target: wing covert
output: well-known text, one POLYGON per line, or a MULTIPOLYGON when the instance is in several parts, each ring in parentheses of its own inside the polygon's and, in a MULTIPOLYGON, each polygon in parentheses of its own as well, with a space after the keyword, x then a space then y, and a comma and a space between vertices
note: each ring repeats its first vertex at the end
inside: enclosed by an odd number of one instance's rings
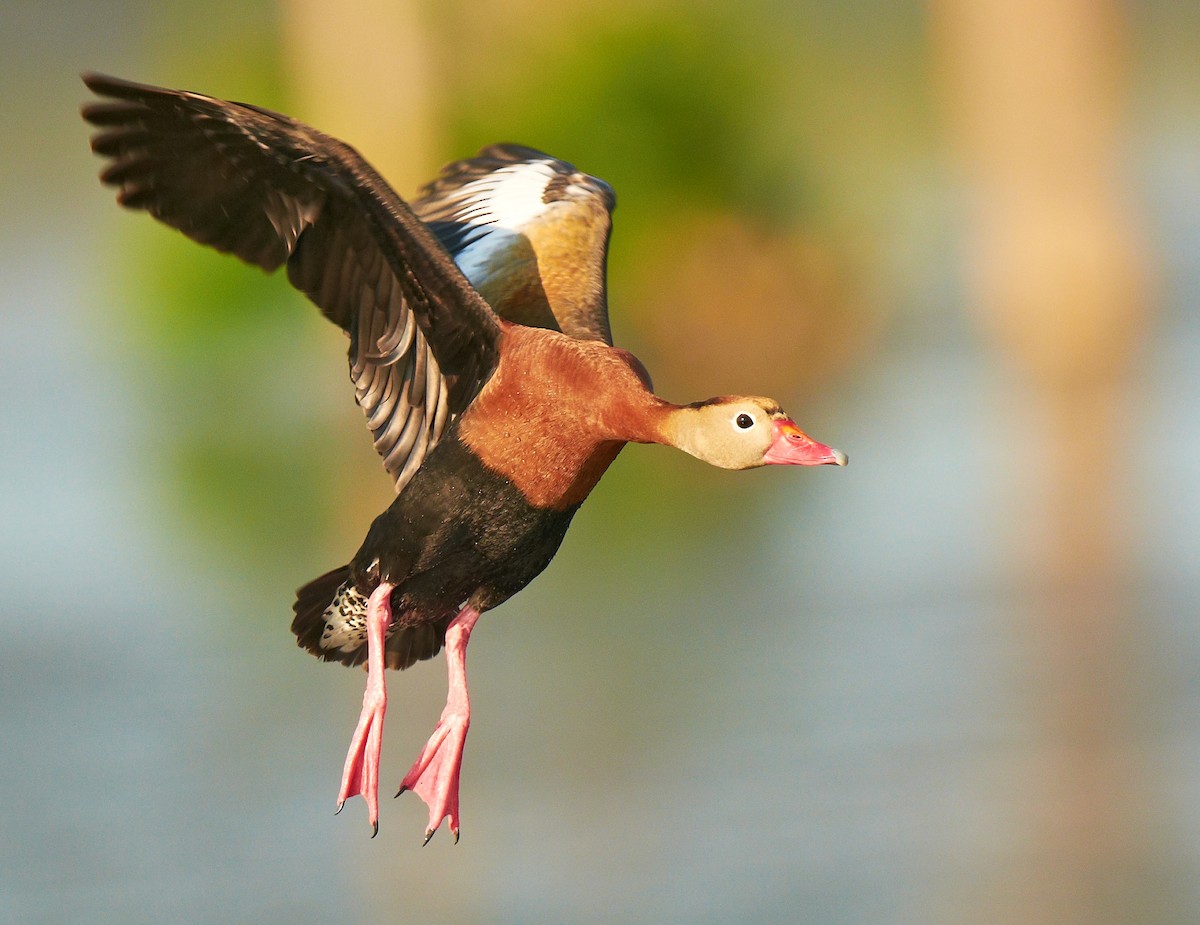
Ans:
POLYGON ((606 263, 615 193, 606 182, 578 171, 573 165, 528 147, 503 143, 482 149, 477 156, 444 166, 440 177, 422 189, 412 208, 434 231, 474 286, 500 316, 519 323, 559 330, 575 338, 612 343, 606 299, 606 263))

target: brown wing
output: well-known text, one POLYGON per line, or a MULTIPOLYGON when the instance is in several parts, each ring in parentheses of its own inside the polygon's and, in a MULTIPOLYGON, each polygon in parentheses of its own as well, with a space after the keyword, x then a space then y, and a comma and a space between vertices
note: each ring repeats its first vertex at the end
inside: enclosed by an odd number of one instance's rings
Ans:
POLYGON ((476 157, 446 165, 438 179, 424 188, 412 208, 439 237, 473 285, 499 315, 519 323, 555 329, 579 339, 612 342, 606 300, 606 259, 615 194, 606 182, 579 172, 574 166, 533 149, 507 144, 485 148, 476 157))
POLYGON ((103 182, 117 188, 121 205, 143 210, 199 242, 271 271, 286 263, 289 280, 350 336, 350 378, 386 468, 401 490, 452 420, 465 409, 498 361, 499 321, 432 234, 354 149, 286 116, 249 105, 87 73, 86 85, 106 101, 84 105, 82 116, 96 127, 91 149, 112 161, 100 175, 103 182))

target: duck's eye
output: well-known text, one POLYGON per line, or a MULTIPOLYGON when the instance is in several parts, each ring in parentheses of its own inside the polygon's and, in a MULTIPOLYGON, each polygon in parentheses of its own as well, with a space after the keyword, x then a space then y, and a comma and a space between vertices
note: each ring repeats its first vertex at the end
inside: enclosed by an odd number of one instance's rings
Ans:
POLYGON ((752 416, 746 413, 742 413, 737 416, 735 422, 737 427, 743 430, 748 430, 754 426, 754 420, 752 416))

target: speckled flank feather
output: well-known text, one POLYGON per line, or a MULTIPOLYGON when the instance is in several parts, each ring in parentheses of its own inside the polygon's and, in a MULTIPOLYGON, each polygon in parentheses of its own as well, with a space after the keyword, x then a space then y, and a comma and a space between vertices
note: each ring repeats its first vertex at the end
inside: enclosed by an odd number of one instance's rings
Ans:
MULTIPOLYGON (((300 646, 321 659, 356 666, 367 661, 366 613, 368 597, 350 582, 350 568, 346 566, 327 573, 299 590, 294 608, 296 614, 292 627, 300 646)), ((387 667, 400 670, 438 654, 443 644, 448 618, 416 625, 394 626, 387 632, 385 653, 387 667)))
MULTIPOLYGON (((320 647, 324 650, 338 650, 347 654, 359 648, 366 642, 366 615, 368 596, 360 593, 350 583, 342 583, 332 601, 323 613, 325 625, 320 638, 320 647)), ((392 635, 389 629, 388 636, 392 635)))

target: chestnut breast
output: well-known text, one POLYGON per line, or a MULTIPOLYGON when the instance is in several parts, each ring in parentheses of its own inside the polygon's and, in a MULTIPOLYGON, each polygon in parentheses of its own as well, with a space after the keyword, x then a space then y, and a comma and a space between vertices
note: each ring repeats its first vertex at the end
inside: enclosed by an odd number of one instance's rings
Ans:
POLYGON ((509 479, 533 507, 564 510, 583 501, 628 440, 637 440, 643 428, 640 418, 651 412, 656 401, 649 391, 640 364, 628 353, 597 341, 578 341, 554 331, 504 324, 499 366, 458 423, 458 438, 491 470, 509 479))

